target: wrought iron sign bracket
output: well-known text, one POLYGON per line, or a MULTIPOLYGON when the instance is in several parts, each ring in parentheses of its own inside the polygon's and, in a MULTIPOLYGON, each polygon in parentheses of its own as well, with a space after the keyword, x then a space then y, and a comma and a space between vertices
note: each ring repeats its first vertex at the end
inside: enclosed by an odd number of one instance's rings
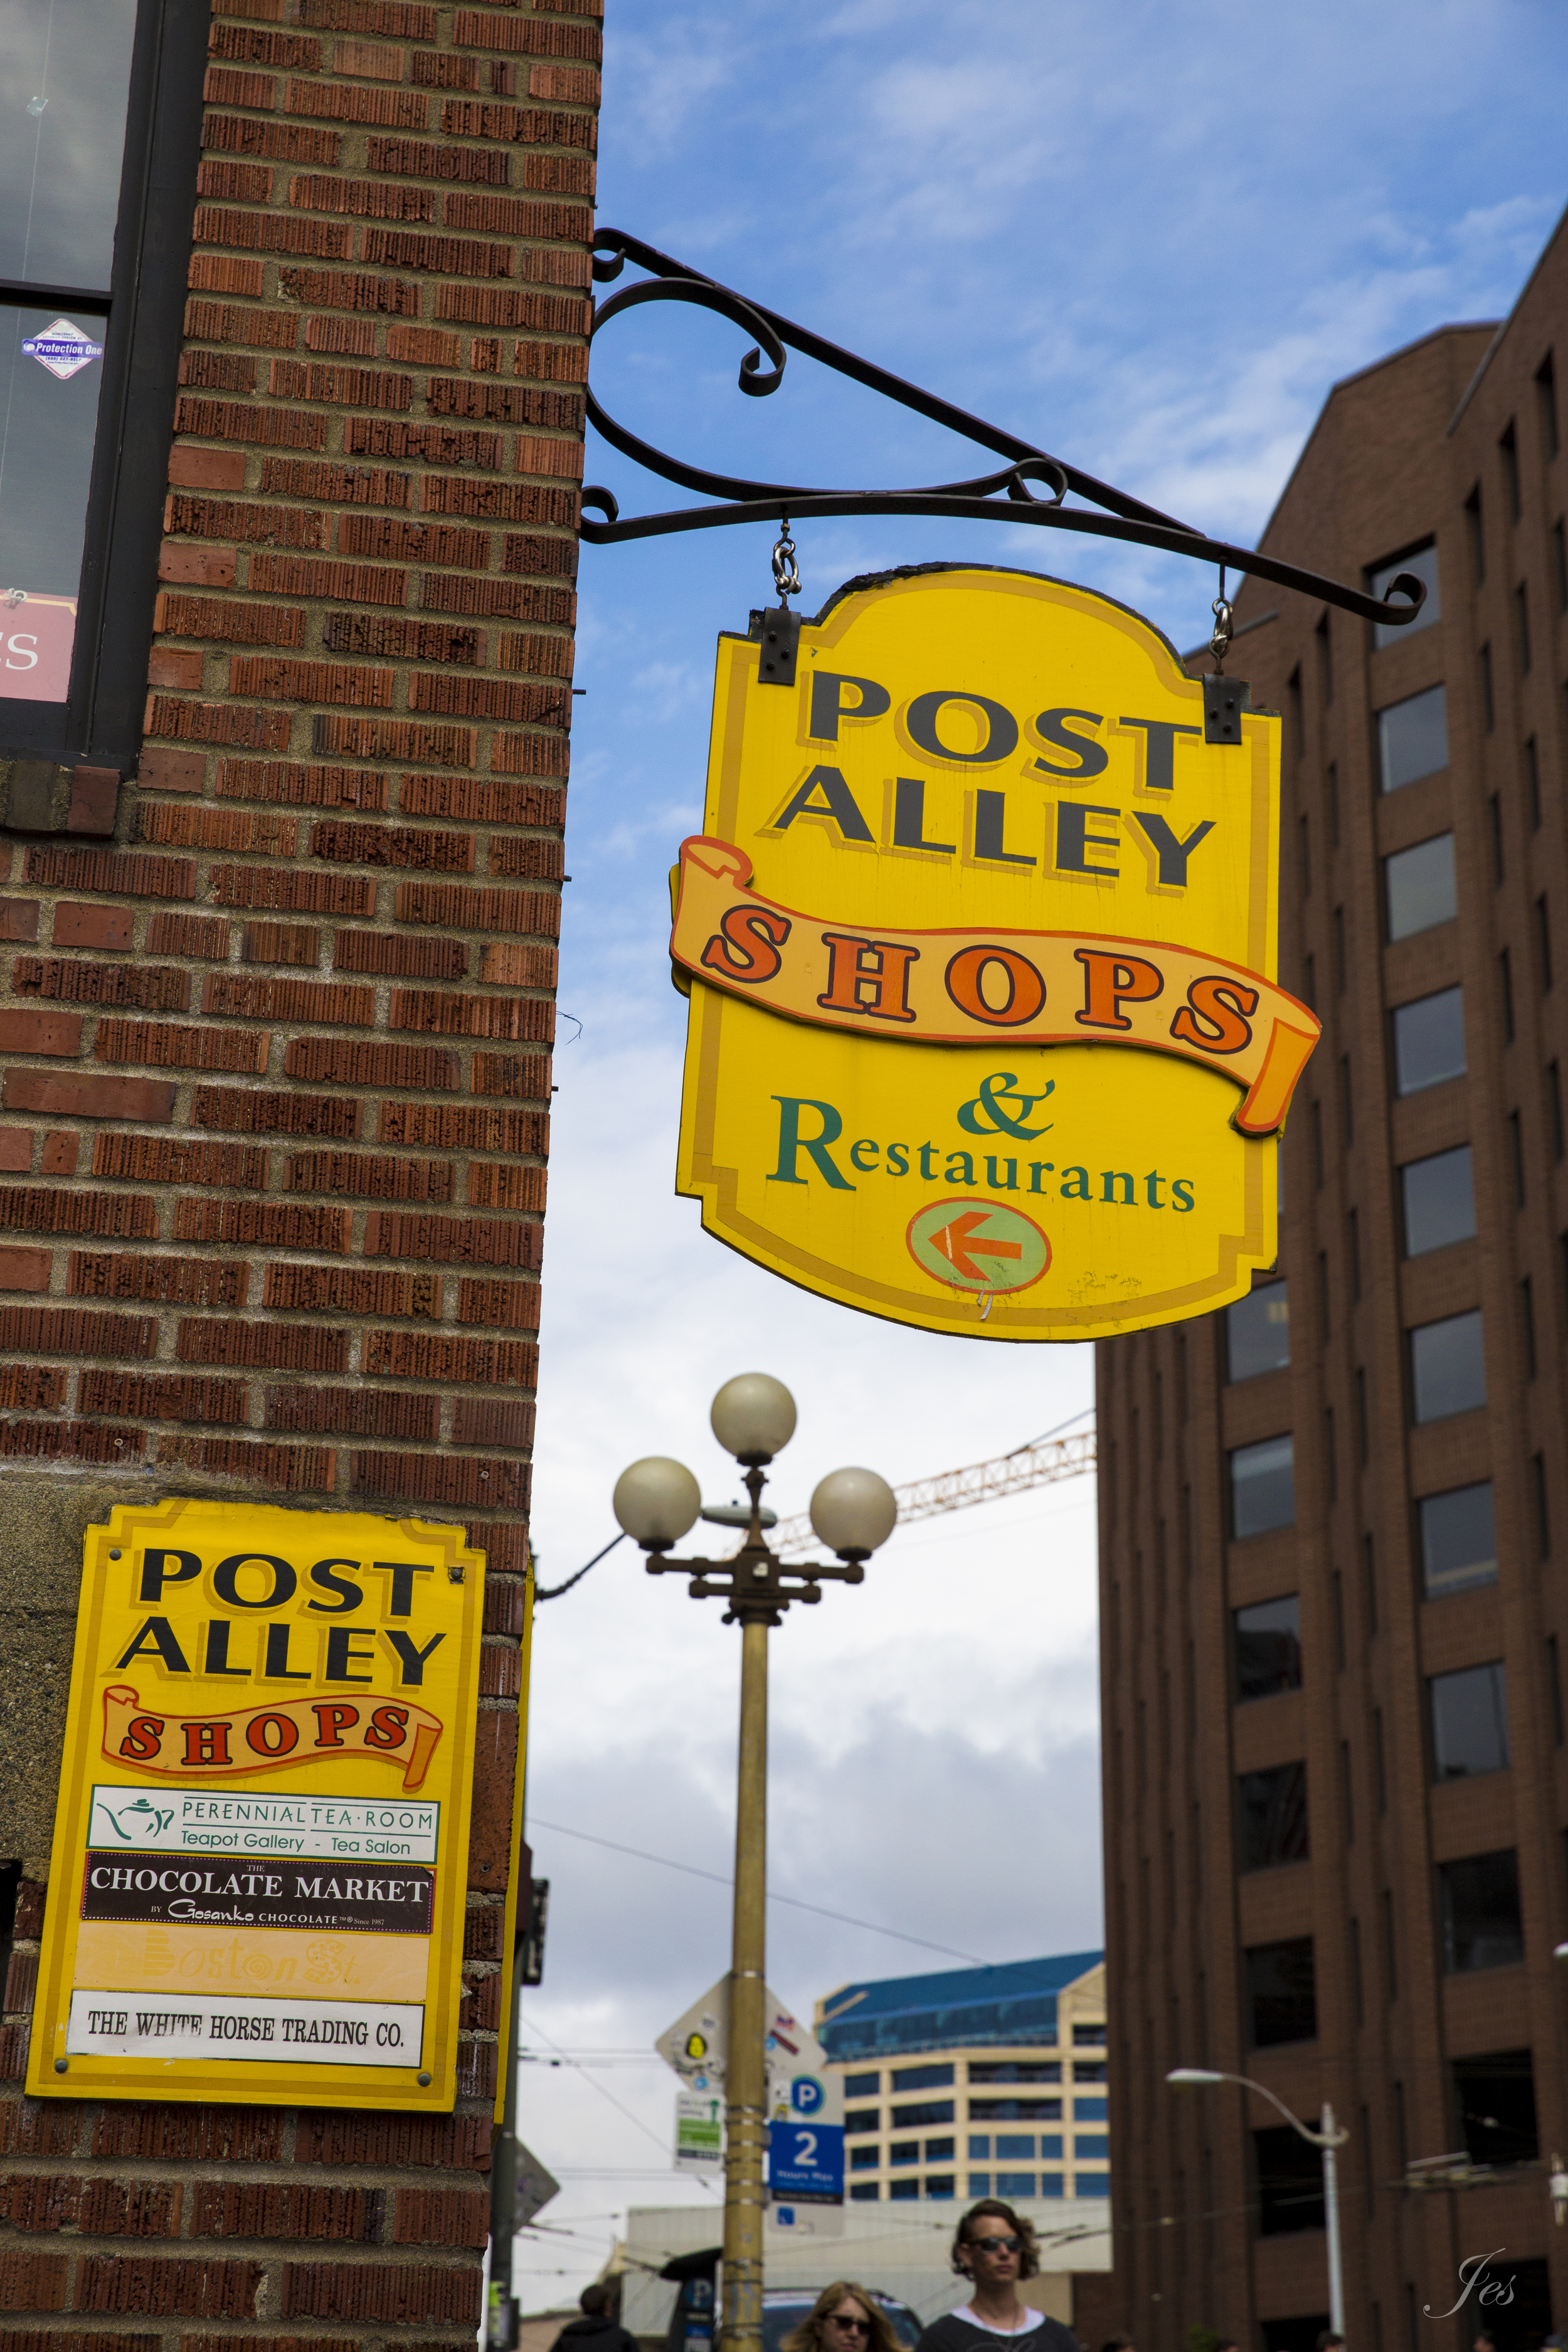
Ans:
MULTIPOLYGON (((1259 551, 1219 541, 752 300, 626 232, 605 227, 595 237, 593 270, 596 281, 617 278, 627 260, 650 274, 596 305, 594 335, 630 308, 662 299, 702 307, 738 325, 753 341, 740 362, 738 387, 748 397, 772 396, 784 382, 787 346, 1005 459, 995 471, 958 482, 901 489, 837 490, 727 476, 670 457, 609 416, 591 387, 587 392, 587 418, 612 446, 649 472, 719 503, 622 519, 614 493, 599 484, 584 488, 582 537, 588 544, 607 544, 743 523, 851 516, 910 515, 1024 523, 1151 547, 1268 581, 1384 626, 1408 626, 1426 602, 1426 585, 1410 572, 1397 574, 1383 599, 1259 551), (1068 494, 1090 503, 1068 506, 1068 494)), ((763 618, 763 660, 773 665, 770 682, 793 683, 795 648, 784 622, 799 620, 782 608, 763 618)), ((1226 679, 1229 724, 1236 724, 1246 693, 1240 681, 1226 679)), ((1212 741, 1236 740, 1210 730, 1221 722, 1205 707, 1205 733, 1212 741)))

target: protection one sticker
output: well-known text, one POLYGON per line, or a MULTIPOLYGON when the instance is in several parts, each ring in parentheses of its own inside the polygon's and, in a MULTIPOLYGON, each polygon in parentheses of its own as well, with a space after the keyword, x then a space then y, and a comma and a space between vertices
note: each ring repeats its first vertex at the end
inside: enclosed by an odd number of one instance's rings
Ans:
POLYGON ((59 381, 68 380, 91 362, 103 357, 103 347, 68 319, 57 319, 42 334, 24 340, 21 351, 35 359, 59 381))

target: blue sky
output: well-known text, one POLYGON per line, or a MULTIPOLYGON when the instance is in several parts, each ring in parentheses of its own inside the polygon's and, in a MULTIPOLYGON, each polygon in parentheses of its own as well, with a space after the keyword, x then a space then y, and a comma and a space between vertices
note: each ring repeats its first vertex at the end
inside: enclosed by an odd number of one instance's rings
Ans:
MULTIPOLYGON (((1528 0, 1324 0, 1309 11, 1121 0, 1090 10, 1049 0, 868 0, 791 9, 608 0, 599 216, 1220 537, 1255 540, 1332 382, 1447 320, 1501 315, 1564 205, 1568 17, 1528 0)), ((1089 1404, 1093 1366, 1083 1349, 1013 1349, 909 1334, 809 1299, 712 1243, 671 1188, 684 1008, 667 980, 668 865, 700 814, 714 637, 770 597, 765 529, 584 551, 567 897, 534 1502, 545 1581, 571 1572, 613 1533, 608 1493, 625 1462, 654 1451, 688 1459, 714 1500, 734 1482, 707 1430, 708 1398, 732 1370, 771 1369, 796 1391, 802 1421, 776 1482, 786 1512, 838 1461, 868 1461, 896 1481, 1006 1451, 1089 1404)), ((1091 1945, 1100 1934, 1092 1489, 1081 1480, 896 1534, 858 1591, 835 1592, 774 1636, 772 1885, 783 1893, 989 1961, 1091 1945)), ((523 2133, 567 2184, 522 2261, 525 2305, 559 2302, 598 2266, 624 2207, 701 2196, 668 2173, 675 2079, 639 2053, 727 1964, 727 1898, 721 1886, 588 1843, 582 1832, 724 1874, 731 1843, 736 1637, 676 1579, 649 1580, 625 1546, 540 1618, 530 1782, 536 1863, 554 1889, 546 1985, 529 2000, 523 2133)), ((969 446, 793 357, 777 395, 747 401, 734 388, 743 338, 719 320, 661 304, 613 322, 594 357, 598 396, 633 431, 709 467, 851 487, 944 480, 983 468, 969 446)), ((899 562, 968 557, 1078 578, 1138 607, 1184 647, 1206 635, 1214 574, 1187 562, 1013 526, 892 520, 811 524, 797 532, 808 612, 849 575, 899 562)), ((775 1906, 769 1975, 798 2009, 847 1979, 932 1966, 922 1947, 775 1906)), ((587 470, 631 512, 693 501, 592 443, 587 470)))

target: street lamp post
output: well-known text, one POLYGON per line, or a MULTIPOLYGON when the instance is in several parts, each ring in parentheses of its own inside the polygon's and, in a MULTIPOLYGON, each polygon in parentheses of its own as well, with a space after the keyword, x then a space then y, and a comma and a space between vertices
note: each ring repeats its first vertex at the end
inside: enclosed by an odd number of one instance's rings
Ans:
POLYGON ((763 2163, 765 2148, 765 1946, 768 1633, 792 1601, 818 1602, 824 1580, 860 1583, 866 1559, 892 1532, 898 1507, 890 1487, 873 1471, 842 1468, 821 1480, 810 1501, 811 1526, 838 1562, 784 1567, 764 1541, 761 1504, 766 1465, 795 1433, 795 1406, 788 1390, 769 1376, 752 1372, 728 1381, 715 1396, 710 1415, 714 1435, 742 1466, 751 1508, 743 1544, 728 1560, 668 1559, 664 1554, 689 1530, 701 1510, 699 1484, 683 1464, 655 1456, 632 1464, 618 1479, 612 1500, 618 1522, 647 1555, 648 1573, 686 1573, 691 1598, 722 1597, 728 1603, 723 1621, 742 1627, 741 1698, 729 2034, 727 2056, 722 2343, 726 2352, 762 2352, 763 2163))
POLYGON ((1321 2111, 1320 2128, 1315 2132, 1306 2126, 1270 2090, 1250 2078, 1208 2069, 1179 2068, 1167 2073, 1166 2083, 1179 2086, 1233 2084, 1253 2092, 1272 2105, 1303 2140, 1319 2148, 1321 2155, 1329 2281, 1330 2326, 1336 2335, 1344 2336, 1345 2320, 1338 2186, 1338 2150, 1348 2141, 1349 2132, 1337 2125, 1331 2105, 1325 2101, 1321 2111))

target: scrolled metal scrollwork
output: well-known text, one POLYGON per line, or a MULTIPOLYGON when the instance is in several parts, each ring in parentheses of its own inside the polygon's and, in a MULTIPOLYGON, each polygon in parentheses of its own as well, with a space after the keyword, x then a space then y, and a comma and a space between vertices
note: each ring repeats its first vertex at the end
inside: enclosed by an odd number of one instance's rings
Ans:
POLYGON ((653 474, 721 504, 622 519, 613 492, 599 484, 584 488, 581 536, 588 544, 605 544, 751 522, 851 516, 910 515, 1022 522, 1129 542, 1192 557, 1295 590, 1386 626, 1408 626, 1426 603, 1426 585, 1411 573, 1397 574, 1382 599, 1263 553, 1220 542, 816 334, 623 232, 606 228, 595 239, 593 273, 601 283, 615 280, 629 259, 651 274, 596 307, 593 334, 629 308, 658 299, 697 305, 725 318, 755 340, 740 362, 737 387, 751 397, 771 396, 784 383, 788 346, 1006 458, 1001 469, 963 480, 910 488, 847 491, 724 475, 679 460, 638 437, 608 415, 590 387, 587 417, 613 447, 653 474), (1102 511, 1065 505, 1069 489, 1102 511), (1045 483, 1051 495, 1037 497, 1029 483, 1045 483))

